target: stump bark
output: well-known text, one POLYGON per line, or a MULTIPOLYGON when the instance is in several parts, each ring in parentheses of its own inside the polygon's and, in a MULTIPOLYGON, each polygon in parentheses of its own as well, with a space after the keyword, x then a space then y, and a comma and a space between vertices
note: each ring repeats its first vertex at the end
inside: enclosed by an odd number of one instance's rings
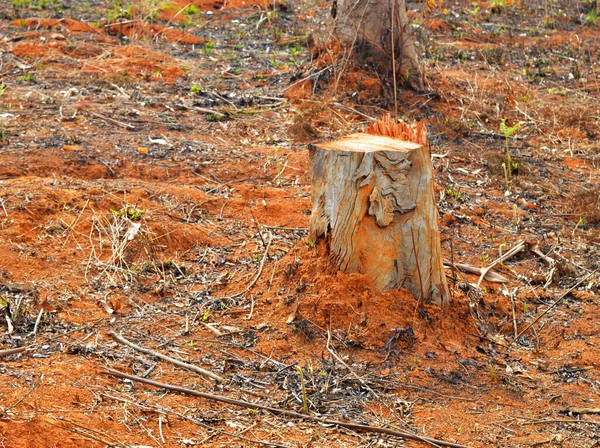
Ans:
POLYGON ((382 290, 405 287, 420 300, 426 300, 447 307, 449 296, 442 260, 431 158, 425 127, 421 125, 397 125, 389 120, 374 127, 369 131, 388 135, 355 134, 338 141, 309 146, 312 190, 312 214, 310 222, 310 238, 315 242, 322 238, 326 238, 332 263, 342 271, 363 273, 372 278, 375 287, 382 290))
POLYGON ((391 73, 401 85, 406 79, 416 90, 422 90, 424 86, 423 75, 417 56, 414 36, 412 32, 406 10, 406 0, 334 0, 335 32, 340 41, 344 43, 346 47, 354 49, 357 56, 364 61, 384 68, 387 73, 391 73))

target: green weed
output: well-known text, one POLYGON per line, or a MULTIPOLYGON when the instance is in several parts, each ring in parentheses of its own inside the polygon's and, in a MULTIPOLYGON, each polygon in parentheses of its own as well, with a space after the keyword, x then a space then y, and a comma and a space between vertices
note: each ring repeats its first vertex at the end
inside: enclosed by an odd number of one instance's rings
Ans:
POLYGON ((500 14, 506 9, 507 5, 506 0, 490 0, 488 5, 490 9, 493 14, 500 14))
POLYGON ((518 163, 513 160, 509 144, 509 137, 518 131, 522 123, 521 121, 510 127, 506 124, 506 119, 502 119, 499 128, 502 133, 505 137, 506 151, 506 161, 502 165, 505 175, 506 185, 506 189, 509 190, 510 181, 513 173, 518 171, 518 163))
POLYGON ((216 47, 215 42, 209 41, 208 42, 207 41, 202 49, 202 53, 206 55, 209 55, 216 54, 216 47))
POLYGON ((585 19, 585 23, 588 25, 595 25, 598 21, 600 18, 600 6, 595 6, 597 7, 591 7, 585 19))
POLYGON ((296 369, 300 377, 302 396, 302 413, 307 414, 308 414, 308 405, 306 389, 305 385, 304 374, 302 369, 300 366, 296 366, 296 369))
POLYGON ((486 253, 484 253, 479 256, 479 260, 483 262, 488 263, 488 264, 492 262, 492 260, 490 256, 486 253))
POLYGON ((34 82, 35 80, 35 75, 33 72, 29 72, 25 75, 17 77, 17 81, 20 82, 34 82))
POLYGON ((201 11, 199 7, 193 4, 189 6, 186 11, 186 14, 191 15, 195 15, 200 13, 201 11))
POLYGON ((118 210, 111 209, 112 214, 116 217, 126 216, 129 220, 134 221, 140 220, 146 211, 139 209, 135 206, 126 206, 118 210))
POLYGON ((209 122, 218 122, 223 117, 217 114, 208 114, 207 113, 206 118, 209 122))
POLYGON ((123 19, 128 20, 133 18, 132 10, 132 5, 130 4, 118 1, 115 1, 110 7, 108 11, 108 19, 112 21, 123 20, 123 19))
POLYGON ((454 199, 461 203, 463 203, 465 202, 465 198, 463 194, 461 194, 459 190, 455 190, 450 188, 446 190, 446 194, 447 194, 454 199))

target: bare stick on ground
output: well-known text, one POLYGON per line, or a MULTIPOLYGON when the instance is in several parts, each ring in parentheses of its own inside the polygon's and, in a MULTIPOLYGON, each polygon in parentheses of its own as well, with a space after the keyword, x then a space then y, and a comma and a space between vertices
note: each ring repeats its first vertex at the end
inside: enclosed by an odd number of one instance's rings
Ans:
POLYGON ((187 414, 180 413, 170 408, 160 407, 146 403, 142 404, 142 403, 111 395, 102 393, 101 395, 112 400, 123 402, 137 407, 145 411, 149 411, 154 412, 160 415, 167 415, 171 414, 201 427, 211 432, 209 436, 201 441, 200 446, 205 442, 214 437, 220 434, 229 437, 237 438, 248 442, 266 446, 272 446, 278 448, 289 448, 289 446, 267 441, 253 439, 243 436, 242 433, 246 432, 249 428, 246 429, 237 433, 225 431, 207 424, 203 422, 198 418, 193 417, 187 414))
POLYGON ((479 289, 482 282, 492 268, 493 268, 497 265, 506 261, 522 251, 528 247, 524 241, 520 241, 519 243, 512 248, 502 256, 492 262, 492 263, 482 270, 480 277, 475 288, 479 289))
POLYGON ((327 343, 326 347, 332 356, 348 369, 349 372, 371 393, 374 397, 379 398, 379 396, 360 376, 355 373, 331 347, 331 335, 330 331, 327 331, 327 343))
POLYGON ((8 356, 11 355, 23 352, 27 350, 27 347, 18 347, 16 348, 15 348, 0 350, 0 357, 8 356))
POLYGON ((276 415, 286 416, 315 422, 326 425, 333 425, 346 428, 357 431, 385 434, 418 441, 435 446, 443 446, 453 448, 468 448, 466 446, 422 436, 408 432, 348 422, 327 419, 314 416, 244 401, 218 395, 205 393, 169 384, 157 382, 140 377, 123 373, 114 369, 106 368, 106 373, 119 378, 123 378, 161 388, 189 395, 238 406, 243 408, 258 409, 270 412, 276 415))
POLYGON ((272 241, 272 232, 269 232, 269 241, 267 242, 265 250, 262 257, 258 272, 250 283, 241 291, 232 295, 217 298, 220 300, 232 299, 240 296, 244 294, 250 290, 258 280, 263 271, 264 265, 268 256, 268 252, 272 241))
POLYGON ((444 266, 447 267, 455 268, 463 272, 473 274, 484 275, 484 279, 489 282, 500 283, 504 283, 509 282, 507 278, 497 273, 486 268, 480 268, 472 266, 467 264, 461 263, 453 263, 449 261, 444 261, 444 266))
POLYGON ((517 334, 516 334, 514 338, 506 348, 507 350, 526 332, 537 322, 553 309, 561 302, 563 301, 566 296, 570 293, 577 287, 585 281, 592 277, 597 271, 593 271, 581 279, 565 292, 542 313, 537 317, 529 324, 517 334))
POLYGON ((161 359, 188 370, 193 371, 201 375, 209 377, 219 383, 226 382, 225 378, 207 370, 197 366, 183 362, 160 353, 146 348, 133 343, 112 331, 109 332, 110 336, 118 342, 141 352, 161 359))
POLYGON ((4 409, 0 410, 0 416, 7 413, 10 410, 14 408, 24 401, 31 393, 37 389, 44 377, 42 373, 35 382, 27 393, 26 393, 19 399, 14 403, 10 405, 4 409))

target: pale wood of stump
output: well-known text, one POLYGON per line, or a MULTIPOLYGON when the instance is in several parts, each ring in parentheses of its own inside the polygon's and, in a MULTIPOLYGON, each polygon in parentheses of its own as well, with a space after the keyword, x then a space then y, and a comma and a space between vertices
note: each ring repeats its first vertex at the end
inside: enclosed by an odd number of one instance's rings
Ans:
POLYGON ((417 56, 414 37, 406 11, 406 0, 336 0, 336 11, 335 32, 338 38, 348 47, 357 50, 358 56, 364 56, 377 64, 383 63, 391 74, 395 68, 395 76, 400 80, 406 79, 418 89, 423 89, 424 85, 422 71, 417 56), (391 55, 393 55, 394 65, 391 55))
POLYGON ((310 238, 314 241, 326 237, 332 263, 342 271, 363 273, 372 278, 375 287, 382 290, 405 287, 417 297, 438 304, 447 305, 449 296, 443 267, 433 180, 433 169, 428 146, 376 135, 356 134, 338 141, 309 146, 313 205, 310 223, 310 238))

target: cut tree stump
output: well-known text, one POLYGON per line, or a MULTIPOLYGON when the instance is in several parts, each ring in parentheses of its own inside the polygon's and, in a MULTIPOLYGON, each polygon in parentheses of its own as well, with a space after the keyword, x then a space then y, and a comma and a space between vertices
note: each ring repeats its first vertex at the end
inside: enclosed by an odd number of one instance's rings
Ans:
POLYGON ((309 145, 313 205, 310 223, 310 238, 315 242, 323 237, 327 242, 332 263, 342 271, 363 273, 371 277, 377 289, 384 290, 405 287, 420 301, 427 300, 444 307, 448 306, 449 296, 442 260, 430 149, 424 124, 397 124, 390 117, 374 124, 365 134, 355 134, 334 142, 309 145))
POLYGON ((355 51, 355 55, 363 62, 371 65, 382 66, 386 75, 392 74, 400 84, 406 79, 417 90, 424 90, 424 82, 422 70, 416 52, 415 39, 406 10, 406 0, 334 0, 332 9, 335 19, 335 33, 338 38, 347 48, 355 51))

